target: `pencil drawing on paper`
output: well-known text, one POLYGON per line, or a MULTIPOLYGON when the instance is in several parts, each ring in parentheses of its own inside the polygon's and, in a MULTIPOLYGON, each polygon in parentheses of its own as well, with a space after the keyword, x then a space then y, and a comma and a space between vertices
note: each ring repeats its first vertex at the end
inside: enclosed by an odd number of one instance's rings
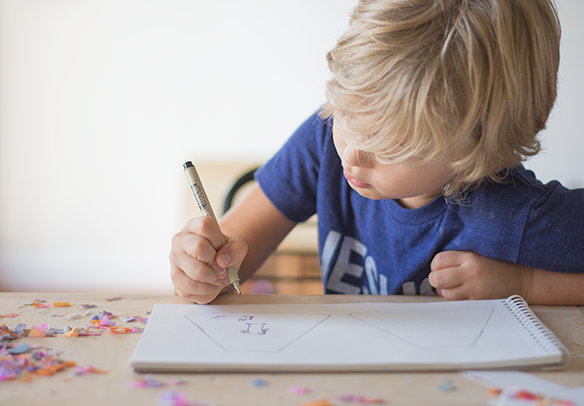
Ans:
MULTIPOLYGON (((424 349, 471 348, 479 341, 492 316, 494 310, 490 307, 478 308, 451 308, 446 311, 442 308, 414 308, 371 311, 346 314, 343 319, 334 318, 334 323, 344 323, 356 320, 361 322, 349 328, 359 330, 358 335, 368 336, 375 335, 375 331, 382 332, 405 344, 424 349)), ((210 339, 225 351, 246 351, 277 352, 288 346, 292 345, 312 330, 322 332, 321 328, 326 328, 323 322, 331 317, 330 314, 266 312, 250 314, 213 313, 189 314, 184 316, 210 339)))
POLYGON ((363 322, 373 326, 403 341, 420 348, 444 348, 473 347, 479 340, 490 320, 494 310, 490 307, 483 308, 454 308, 447 311, 443 309, 422 308, 402 310, 398 309, 394 310, 352 313, 351 316, 363 322))
POLYGON ((266 327, 268 323, 254 322, 254 316, 248 316, 218 315, 219 316, 214 316, 210 319, 216 320, 235 319, 240 322, 244 322, 246 326, 241 331, 241 333, 248 334, 255 334, 264 335, 270 329, 266 327))
POLYGON ((190 314, 185 316, 188 320, 199 328, 209 338, 226 351, 252 351, 271 352, 278 351, 291 344, 329 318, 330 314, 296 313, 258 313, 252 314, 212 313, 204 314, 190 314))

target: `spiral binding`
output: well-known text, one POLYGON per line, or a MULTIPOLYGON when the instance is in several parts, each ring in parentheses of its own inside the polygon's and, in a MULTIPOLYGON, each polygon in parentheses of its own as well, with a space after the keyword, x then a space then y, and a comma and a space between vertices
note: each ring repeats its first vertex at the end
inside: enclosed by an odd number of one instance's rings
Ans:
POLYGON ((567 351, 562 343, 557 338, 536 316, 522 297, 518 295, 512 295, 505 300, 504 304, 519 321, 525 329, 546 352, 549 352, 559 350, 567 354, 567 351))

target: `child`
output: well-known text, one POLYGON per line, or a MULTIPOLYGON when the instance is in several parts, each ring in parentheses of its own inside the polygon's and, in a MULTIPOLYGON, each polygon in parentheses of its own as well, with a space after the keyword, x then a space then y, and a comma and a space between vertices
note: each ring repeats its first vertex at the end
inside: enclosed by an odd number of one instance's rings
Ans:
POLYGON ((224 247, 217 223, 209 218, 192 219, 173 239, 171 254, 171 275, 178 296, 201 303, 211 302, 228 284, 225 267, 235 265, 243 281, 250 277, 295 225, 318 213, 320 267, 326 293, 367 294, 439 294, 448 299, 488 299, 520 294, 531 304, 584 304, 584 190, 567 190, 557 182, 542 185, 520 162, 539 151, 537 133, 543 129, 556 96, 560 29, 554 5, 548 0, 362 0, 353 10, 350 27, 327 57, 333 75, 327 86, 327 102, 319 112, 308 119, 270 161, 256 173, 258 185, 219 221, 227 242, 224 247))

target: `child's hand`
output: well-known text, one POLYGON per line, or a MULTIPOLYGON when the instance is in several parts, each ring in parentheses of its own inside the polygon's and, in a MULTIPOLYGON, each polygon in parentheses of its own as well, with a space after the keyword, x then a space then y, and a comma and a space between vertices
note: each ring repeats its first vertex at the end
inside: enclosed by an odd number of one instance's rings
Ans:
POLYGON ((438 294, 449 300, 461 300, 468 299, 473 300, 486 299, 505 298, 513 294, 518 294, 527 299, 533 276, 533 269, 523 266, 488 258, 472 252, 460 251, 445 251, 437 254, 432 261, 429 279, 430 284, 435 287, 438 294))
POLYGON ((233 265, 238 271, 247 252, 247 246, 245 242, 238 238, 225 237, 227 243, 223 245, 223 237, 216 220, 209 217, 199 217, 189 221, 183 229, 173 237, 170 255, 171 269, 171 278, 175 287, 175 291, 178 296, 202 304, 211 302, 218 296, 222 289, 229 285, 226 267, 233 265))

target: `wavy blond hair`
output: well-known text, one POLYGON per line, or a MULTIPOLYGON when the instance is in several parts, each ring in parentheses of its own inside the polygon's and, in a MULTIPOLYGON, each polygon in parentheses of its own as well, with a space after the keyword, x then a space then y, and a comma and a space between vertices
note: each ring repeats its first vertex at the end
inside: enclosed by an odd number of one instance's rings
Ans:
POLYGON ((343 116, 343 127, 349 143, 361 150, 373 153, 382 163, 421 164, 449 156, 453 169, 453 178, 443 194, 451 196, 489 179, 500 182, 506 169, 517 165, 540 150, 537 134, 543 129, 555 100, 559 59, 560 25, 553 0, 361 0, 352 12, 350 26, 327 57, 332 76, 327 85, 327 102, 320 113, 326 119, 343 116))

